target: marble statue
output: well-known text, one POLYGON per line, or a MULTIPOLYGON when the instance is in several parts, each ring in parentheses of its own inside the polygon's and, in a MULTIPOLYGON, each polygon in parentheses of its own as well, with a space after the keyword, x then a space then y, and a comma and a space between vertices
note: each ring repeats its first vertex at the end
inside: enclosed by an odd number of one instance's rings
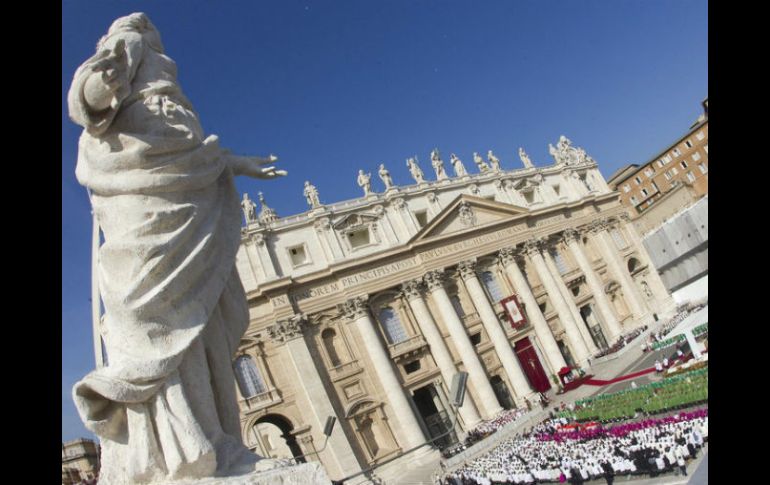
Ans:
POLYGON ((102 335, 109 362, 81 379, 73 388, 74 403, 86 427, 100 437, 102 447, 100 483, 113 485, 197 480, 206 477, 233 477, 277 467, 280 463, 253 454, 243 443, 232 358, 249 323, 247 300, 234 263, 240 242, 240 205, 233 178, 242 175, 269 180, 287 174, 271 165, 277 157, 237 156, 220 147, 216 135, 205 136, 197 115, 178 84, 176 63, 165 54, 159 32, 144 13, 136 13, 117 19, 97 44, 96 53, 77 69, 68 96, 70 118, 84 129, 80 138, 76 172, 77 180, 90 190, 94 215, 105 239, 98 252, 98 284, 104 308, 102 335))
POLYGON ((519 156, 522 162, 526 168, 533 168, 534 166, 529 157, 526 153, 523 148, 519 147, 519 156))
POLYGON ((557 165, 573 165, 591 162, 596 162, 589 156, 588 156, 584 149, 579 147, 573 147, 571 141, 563 135, 561 135, 556 147, 550 144, 549 145, 549 152, 556 162, 557 165))
POLYGON ((441 160, 439 152, 436 147, 431 153, 432 165, 435 171, 437 180, 443 180, 448 178, 443 165, 443 161, 441 160))
POLYGON ((487 156, 488 156, 488 160, 491 166, 491 169, 495 172, 500 172, 501 170, 500 160, 493 154, 492 150, 489 150, 487 156))
POLYGON ((490 168, 483 159, 477 152, 474 152, 473 155, 474 161, 478 168, 480 173, 484 173, 489 172, 490 168))
POLYGON ((365 197, 371 195, 372 195, 371 186, 371 173, 367 174, 364 173, 363 170, 359 170, 359 173, 357 178, 357 182, 360 187, 363 188, 365 197))
POLYGON ((314 209, 319 207, 321 205, 317 188, 308 181, 305 181, 304 188, 304 192, 303 192, 309 206, 314 209))
POLYGON ((385 191, 391 190, 393 187, 393 182, 388 170, 386 170, 384 164, 381 164, 378 173, 385 186, 385 191))
POLYGON ((452 165, 456 174, 456 176, 461 177, 467 175, 467 173, 461 160, 460 160, 454 153, 450 155, 450 162, 452 165))
POLYGON ((256 204, 249 198, 247 193, 243 193, 243 199, 241 205, 244 215, 245 221, 247 225, 252 223, 256 221, 256 204))
POLYGON ((410 173, 415 181, 419 184, 425 183, 424 174, 420 168, 417 162, 417 156, 407 159, 406 162, 409 169, 410 173))

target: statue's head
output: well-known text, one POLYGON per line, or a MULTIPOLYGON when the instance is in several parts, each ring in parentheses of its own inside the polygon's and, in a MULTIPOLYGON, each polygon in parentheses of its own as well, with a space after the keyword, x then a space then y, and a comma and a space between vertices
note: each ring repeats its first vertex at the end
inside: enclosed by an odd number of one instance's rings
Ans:
POLYGON ((247 193, 244 193, 243 196, 243 200, 248 200, 249 198, 247 193))
POLYGON ((100 49, 106 40, 117 33, 124 32, 136 32, 142 35, 151 47, 158 52, 163 53, 164 50, 159 33, 145 13, 135 13, 119 18, 113 22, 105 36, 101 38, 96 49, 100 49))
POLYGON ((306 187, 310 185, 310 182, 309 181, 305 181, 304 184, 306 187))

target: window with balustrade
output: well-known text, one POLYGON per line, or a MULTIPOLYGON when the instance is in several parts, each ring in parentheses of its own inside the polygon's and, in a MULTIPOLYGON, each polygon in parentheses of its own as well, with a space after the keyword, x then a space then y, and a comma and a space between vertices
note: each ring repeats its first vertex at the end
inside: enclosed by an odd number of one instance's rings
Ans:
POLYGON ((250 398, 263 393, 267 391, 267 387, 257 365, 251 356, 244 355, 239 357, 235 360, 234 367, 237 381, 241 394, 245 398, 250 398))
POLYGON ((384 331, 389 344, 395 344, 408 339, 405 329, 397 312, 392 307, 385 307, 380 310, 378 316, 379 321, 384 331))
POLYGON ((492 271, 485 271, 480 274, 480 279, 482 282, 490 299, 495 303, 496 303, 503 299, 505 296, 501 289, 499 284, 492 271))

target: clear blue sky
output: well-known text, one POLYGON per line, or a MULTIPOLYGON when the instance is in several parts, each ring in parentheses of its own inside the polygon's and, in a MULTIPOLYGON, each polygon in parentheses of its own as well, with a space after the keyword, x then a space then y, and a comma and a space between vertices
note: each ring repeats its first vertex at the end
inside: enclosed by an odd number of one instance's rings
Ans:
POLYGON ((703 0, 443 1, 228 1, 63 1, 62 27, 62 441, 92 435, 81 425, 70 396, 72 385, 94 367, 90 309, 90 271, 91 219, 86 191, 73 177, 80 129, 67 118, 66 94, 76 67, 94 52, 95 44, 116 17, 143 10, 160 30, 167 54, 178 63, 180 84, 196 109, 207 133, 219 134, 221 144, 240 154, 276 154, 290 176, 278 181, 237 180, 238 189, 254 195, 261 189, 280 216, 291 215, 307 209, 302 192, 304 180, 312 180, 326 203, 360 196, 355 180, 359 168, 372 172, 375 191, 382 188, 375 169, 384 162, 397 184, 412 184, 404 159, 417 154, 425 174, 430 174, 429 151, 437 146, 446 161, 453 151, 471 168, 473 153, 493 149, 506 169, 521 167, 516 150, 523 145, 536 165, 552 164, 546 147, 564 134, 598 161, 605 178, 623 164, 644 162, 681 135, 702 112, 700 102, 708 95, 707 2, 703 0))

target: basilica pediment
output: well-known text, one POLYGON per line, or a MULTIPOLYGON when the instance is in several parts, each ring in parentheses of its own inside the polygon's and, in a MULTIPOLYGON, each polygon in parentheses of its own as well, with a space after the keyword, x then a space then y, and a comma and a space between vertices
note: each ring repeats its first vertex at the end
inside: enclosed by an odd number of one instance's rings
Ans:
POLYGON ((473 230, 527 214, 528 210, 518 206, 463 194, 459 196, 436 216, 413 237, 411 241, 413 243, 441 236, 473 230))
POLYGON ((345 216, 333 223, 334 229, 342 231, 343 230, 355 229, 364 226, 377 220, 378 218, 377 214, 367 213, 353 213, 345 216))

